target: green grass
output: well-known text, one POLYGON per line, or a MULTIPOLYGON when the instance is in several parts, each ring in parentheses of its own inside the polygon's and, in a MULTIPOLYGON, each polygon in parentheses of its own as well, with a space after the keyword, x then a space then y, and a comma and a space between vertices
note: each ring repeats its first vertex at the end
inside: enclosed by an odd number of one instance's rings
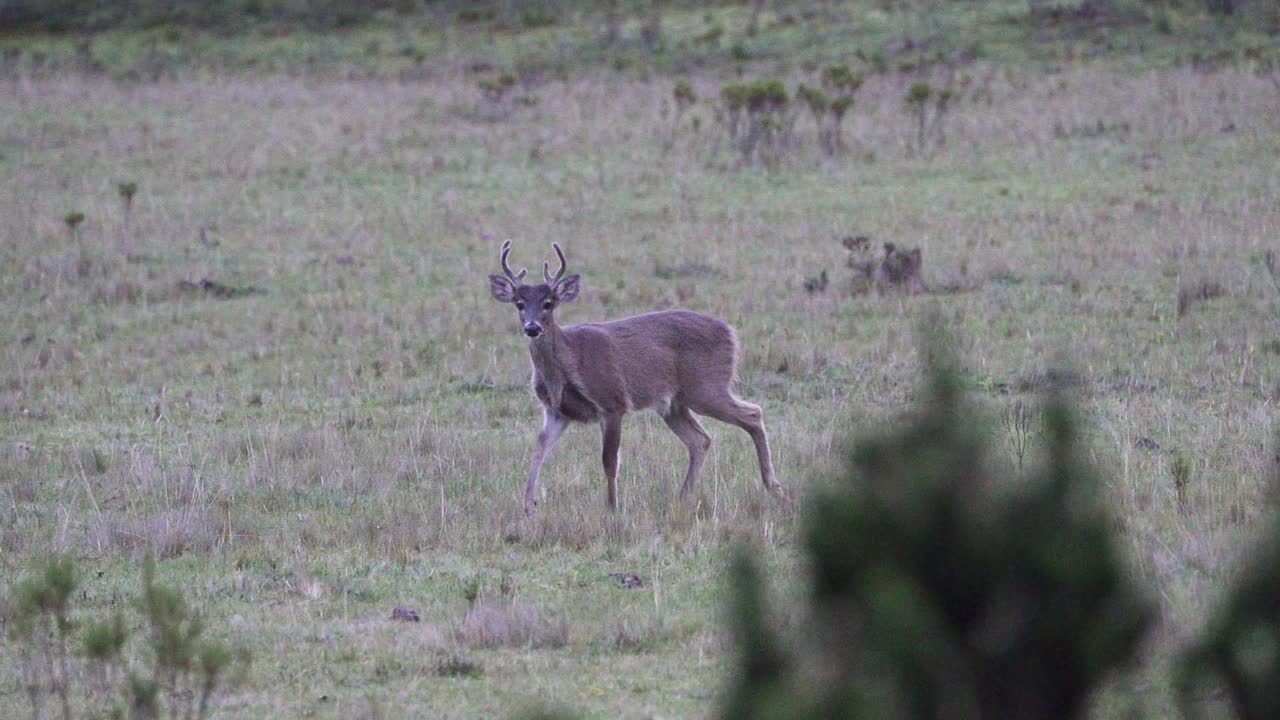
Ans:
MULTIPOLYGON (((253 670, 222 699, 219 717, 504 716, 538 703, 571 707, 589 717, 706 716, 729 663, 723 622, 725 554, 738 542, 754 543, 786 599, 802 566, 795 543, 799 514, 773 504, 760 486, 748 437, 718 423, 695 507, 676 501, 685 451, 656 417, 629 417, 623 440, 621 513, 606 513, 596 428, 572 428, 543 470, 548 495, 536 520, 522 520, 520 489, 539 414, 514 313, 487 296, 501 239, 515 238, 513 263, 533 267, 560 241, 585 291, 561 319, 573 323, 683 305, 734 323, 743 343, 740 395, 764 406, 781 480, 800 497, 841 465, 850 434, 890 422, 909 406, 918 373, 916 321, 936 309, 958 336, 967 372, 991 424, 1016 401, 1032 401, 1042 373, 1064 361, 1077 369, 1091 459, 1099 465, 1133 572, 1161 598, 1162 621, 1144 666, 1099 699, 1097 716, 1112 717, 1133 701, 1160 716, 1171 712, 1164 663, 1201 622, 1268 506, 1275 461, 1271 419, 1280 377, 1274 325, 1280 301, 1260 261, 1280 227, 1275 86, 1249 71, 1167 68, 1136 75, 1124 64, 1068 63, 1049 75, 1034 67, 983 63, 965 69, 991 92, 991 103, 966 93, 947 122, 948 144, 922 158, 906 151, 912 129, 901 105, 910 76, 873 76, 844 127, 853 151, 833 160, 815 151, 807 116, 774 171, 740 163, 703 100, 668 143, 670 81, 582 75, 525 90, 537 103, 489 118, 473 81, 448 74, 416 83, 203 73, 141 85, 63 73, 5 80, 0 136, 0 568, 11 578, 48 550, 73 551, 90 577, 79 607, 105 613, 138 591, 140 557, 158 555, 162 580, 179 585, 211 620, 210 634, 254 652, 253 670), (849 294, 842 235, 923 248, 926 283, 972 285, 969 292, 908 297, 849 294), (507 596, 537 610, 539 627, 567 626, 563 646, 478 645, 465 637, 465 587, 476 579, 494 603, 507 596), (1208 279, 1227 293, 1177 314, 1178 291, 1208 279), (263 292, 225 300, 179 286, 206 279, 263 292), (1186 505, 1180 512, 1170 468, 1178 455, 1191 461, 1186 505), (825 294, 807 295, 802 281, 826 268, 834 281, 825 294), (117 184, 139 183, 127 230, 117 184), (449 656, 479 665, 479 674, 438 672, 449 656), (622 590, 609 572, 637 572, 646 588, 622 590), (417 609, 421 624, 391 623, 394 606, 417 609), (62 221, 72 210, 87 214, 74 243, 62 221), (1073 133, 1101 122, 1128 132, 1073 133)), ((25 712, 14 672, 0 672, 0 716, 25 712)), ((718 97, 718 66, 689 76, 701 98, 718 97)), ((758 36, 787 56, 798 43, 788 25, 758 36)), ((693 33, 701 17, 674 15, 671 33, 693 33)), ((787 85, 809 77, 797 58, 787 85)), ((16 656, 0 644, 0 668, 16 656)))

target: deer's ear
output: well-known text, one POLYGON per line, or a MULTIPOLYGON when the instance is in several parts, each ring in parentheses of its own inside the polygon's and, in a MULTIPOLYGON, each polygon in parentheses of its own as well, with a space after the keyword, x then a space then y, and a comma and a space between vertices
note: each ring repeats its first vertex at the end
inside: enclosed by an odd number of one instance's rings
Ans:
POLYGON ((569 302, 575 299, 578 295, 580 288, 580 277, 577 273, 561 279, 556 285, 553 291, 555 297, 558 302, 569 302))
POLYGON ((489 274, 490 289, 491 293, 495 300, 505 303, 513 302, 515 299, 514 288, 510 282, 504 277, 494 274, 489 274))

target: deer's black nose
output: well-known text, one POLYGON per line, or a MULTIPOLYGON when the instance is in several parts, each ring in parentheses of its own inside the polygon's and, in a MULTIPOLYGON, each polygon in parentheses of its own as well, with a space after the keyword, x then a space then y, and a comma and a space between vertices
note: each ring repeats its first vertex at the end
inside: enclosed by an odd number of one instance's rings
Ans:
POLYGON ((526 335, 532 338, 539 336, 542 332, 542 328, 539 324, 531 323, 524 326, 524 331, 526 335))

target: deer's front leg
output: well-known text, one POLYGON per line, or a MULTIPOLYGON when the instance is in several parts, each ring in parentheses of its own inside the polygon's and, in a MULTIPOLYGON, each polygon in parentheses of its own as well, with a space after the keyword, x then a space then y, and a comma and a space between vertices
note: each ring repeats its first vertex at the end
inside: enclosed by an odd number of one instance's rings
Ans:
POLYGON ((603 463, 607 481, 607 502, 610 510, 617 510, 617 481, 618 459, 622 426, 622 415, 605 416, 601 421, 603 453, 603 463))
POLYGON ((537 437, 531 458, 529 474, 525 489, 524 508, 527 516, 531 516, 536 510, 539 494, 539 475, 541 467, 547 455, 554 447, 568 423, 567 419, 550 409, 544 407, 544 423, 537 437))

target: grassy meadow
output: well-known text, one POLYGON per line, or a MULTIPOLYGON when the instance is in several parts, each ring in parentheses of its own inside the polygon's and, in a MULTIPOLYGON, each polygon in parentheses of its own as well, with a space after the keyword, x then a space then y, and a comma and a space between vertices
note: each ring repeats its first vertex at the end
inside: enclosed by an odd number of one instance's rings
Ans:
MULTIPOLYGON (((769 164, 744 159, 727 141, 717 102, 724 81, 778 74, 792 87, 815 76, 803 62, 570 72, 527 76, 497 101, 476 87, 492 71, 468 66, 485 39, 454 35, 420 76, 335 74, 182 67, 153 79, 16 64, 0 82, 0 566, 7 585, 48 552, 72 552, 86 575, 78 611, 104 613, 129 605, 147 555, 209 620, 209 634, 252 652, 253 662, 221 695, 215 717, 504 717, 545 705, 599 718, 700 717, 712 713, 733 649, 723 625, 725 556, 745 542, 768 567, 784 625, 804 621, 788 604, 805 570, 797 542, 806 491, 840 471, 850 437, 882 427, 909 409, 920 373, 918 324, 936 312, 952 331, 999 460, 1013 468, 1037 452, 1037 393, 1068 366, 1126 558, 1159 602, 1162 617, 1140 668, 1097 698, 1095 717, 1173 714, 1166 661, 1201 624, 1274 497, 1274 414, 1280 386, 1280 291, 1263 260, 1280 242, 1280 83, 1246 62, 1144 64, 1128 52, 1093 60, 1068 52, 1047 63, 972 59, 953 74, 958 96, 941 122, 946 142, 919 149, 903 96, 930 68, 869 74, 844 125, 845 152, 824 155, 803 112, 769 164), (585 290, 558 314, 564 324, 681 306, 716 315, 736 326, 742 345, 739 395, 764 407, 780 480, 801 502, 778 505, 761 488, 748 435, 708 419, 713 442, 694 503, 677 501, 686 450, 655 415, 629 416, 623 438, 619 513, 606 512, 597 428, 573 426, 542 471, 547 493, 536 518, 524 519, 520 494, 541 412, 529 389, 529 357, 513 311, 488 296, 501 240, 514 239, 513 265, 536 269, 559 241, 585 290), (927 294, 854 293, 843 236, 922 249, 927 294), (677 116, 671 88, 686 78, 700 99, 677 116), (636 573, 645 585, 627 590, 610 573, 636 573), (421 623, 391 621, 394 607, 416 610, 421 623), (804 287, 826 270, 825 291, 804 287)), ((0 645, 0 717, 29 713, 12 640, 0 645)), ((673 13, 667 31, 695 33, 703 15, 673 13)), ((782 23, 750 43, 786 43, 796 27, 782 23)), ((824 34, 813 57, 840 57, 839 38, 824 34)), ((727 28, 741 24, 741 8, 722 11, 727 28)))

